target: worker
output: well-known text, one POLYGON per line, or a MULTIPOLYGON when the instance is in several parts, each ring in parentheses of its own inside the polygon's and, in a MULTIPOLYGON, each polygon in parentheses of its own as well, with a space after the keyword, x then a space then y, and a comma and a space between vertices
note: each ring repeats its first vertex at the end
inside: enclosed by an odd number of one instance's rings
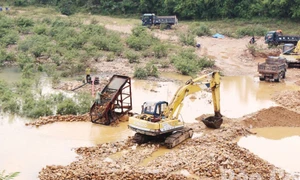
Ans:
POLYGON ((86 69, 86 82, 89 83, 90 83, 91 79, 90 73, 90 69, 88 66, 86 69))
POLYGON ((254 44, 255 42, 255 37, 253 35, 249 42, 250 44, 254 44))
POLYGON ((197 43, 196 46, 198 48, 202 47, 201 46, 200 43, 197 43))
POLYGON ((98 90, 96 94, 96 101, 97 105, 100 105, 101 103, 101 98, 102 94, 101 91, 98 90))

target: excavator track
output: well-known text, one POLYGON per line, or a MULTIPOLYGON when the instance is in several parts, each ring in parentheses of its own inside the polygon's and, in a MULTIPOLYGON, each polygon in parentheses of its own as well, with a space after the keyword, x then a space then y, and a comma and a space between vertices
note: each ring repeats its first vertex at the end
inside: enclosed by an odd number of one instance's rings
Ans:
POLYGON ((185 140, 192 137, 193 135, 193 130, 190 128, 186 128, 186 127, 181 130, 177 131, 169 136, 165 139, 165 143, 166 147, 170 149, 176 146, 185 140))
POLYGON ((135 133, 135 135, 133 137, 133 142, 139 144, 148 143, 146 142, 150 141, 150 137, 146 135, 139 133, 135 133))

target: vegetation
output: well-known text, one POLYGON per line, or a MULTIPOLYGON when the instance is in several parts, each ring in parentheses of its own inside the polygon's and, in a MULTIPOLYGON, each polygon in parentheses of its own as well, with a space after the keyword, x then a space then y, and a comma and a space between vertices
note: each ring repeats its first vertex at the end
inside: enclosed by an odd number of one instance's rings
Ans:
POLYGON ((3 180, 9 180, 13 179, 19 175, 21 173, 19 172, 14 172, 7 175, 5 175, 5 170, 2 170, 4 171, 0 172, 0 179, 3 180))
POLYGON ((185 49, 179 53, 179 55, 174 56, 171 58, 171 62, 174 63, 175 67, 184 75, 193 75, 200 70, 206 67, 211 67, 214 65, 214 61, 206 57, 201 58, 196 55, 193 50, 194 49, 185 49))
POLYGON ((134 77, 138 78, 139 79, 144 79, 148 77, 149 76, 158 77, 158 70, 156 66, 151 62, 148 63, 144 66, 136 67, 134 73, 134 77))
POLYGON ((194 19, 237 18, 252 18, 256 17, 283 18, 292 18, 296 20, 300 20, 300 11, 298 7, 300 3, 299 1, 283 1, 263 0, 265 1, 257 0, 225 0, 221 1, 211 0, 195 0, 161 1, 151 0, 147 1, 143 0, 136 1, 132 0, 120 1, 116 1, 110 0, 106 1, 102 0, 97 1, 75 0, 77 1, 67 0, 13 0, 10 5, 23 6, 36 4, 41 5, 51 5, 56 7, 63 14, 70 15, 80 11, 90 12, 94 14, 113 15, 125 15, 138 14, 142 12, 155 12, 160 15, 176 15, 182 19, 194 19))

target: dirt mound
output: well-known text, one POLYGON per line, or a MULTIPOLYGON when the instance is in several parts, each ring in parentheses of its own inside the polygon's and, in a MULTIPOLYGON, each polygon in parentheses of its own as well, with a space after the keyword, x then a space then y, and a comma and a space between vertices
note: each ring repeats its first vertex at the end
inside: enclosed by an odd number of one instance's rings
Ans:
POLYGON ((282 107, 272 107, 268 109, 264 109, 260 111, 256 114, 251 117, 247 117, 243 122, 247 127, 251 126, 255 128, 268 127, 278 126, 293 127, 300 127, 300 114, 282 107))
MULTIPOLYGON (((300 91, 284 91, 277 93, 273 95, 272 99, 279 104, 285 107, 295 111, 299 113, 300 113, 300 91)), ((300 120, 300 117, 298 117, 299 118, 300 120)))

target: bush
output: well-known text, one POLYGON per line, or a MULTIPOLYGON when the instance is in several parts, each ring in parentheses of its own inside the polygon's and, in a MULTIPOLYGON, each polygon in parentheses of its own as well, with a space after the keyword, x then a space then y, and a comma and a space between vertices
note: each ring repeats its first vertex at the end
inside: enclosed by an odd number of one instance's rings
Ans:
POLYGON ((146 49, 153 44, 155 40, 151 35, 147 33, 147 29, 145 27, 141 26, 138 26, 132 29, 132 34, 127 38, 126 42, 129 47, 132 48, 137 51, 141 50, 145 50, 146 49))
POLYGON ((160 44, 156 45, 153 47, 154 55, 156 58, 160 58, 168 56, 167 55, 167 46, 163 44, 160 44))
POLYGON ((214 65, 214 61, 213 61, 206 57, 200 58, 196 55, 192 49, 187 49, 180 52, 179 55, 173 56, 171 59, 171 61, 174 65, 182 74, 187 75, 192 75, 196 73, 197 71, 201 70, 206 67, 210 67, 214 65))
POLYGON ((134 77, 138 79, 146 79, 148 75, 147 72, 144 67, 135 67, 134 73, 134 77))
POLYGON ((73 4, 72 0, 61 0, 59 3, 59 9, 61 13, 68 16, 73 14, 77 11, 76 10, 74 3, 73 4))
POLYGON ((209 27, 204 24, 200 24, 200 26, 195 26, 197 27, 192 28, 192 32, 198 36, 206 36, 204 35, 210 36, 211 34, 209 27))
POLYGON ((129 51, 131 50, 127 51, 125 55, 128 60, 129 60, 129 63, 139 63, 139 54, 133 51, 129 51))
POLYGON ((16 24, 20 27, 30 27, 34 25, 34 21, 31 19, 26 18, 22 17, 16 19, 16 24))
POLYGON ((6 51, 2 50, 0 52, 0 64, 1 64, 6 61, 16 61, 15 55, 12 53, 7 53, 6 51))
POLYGON ((17 40, 18 42, 19 37, 18 33, 14 31, 11 31, 9 32, 4 35, 2 35, 2 38, 0 40, 1 45, 5 46, 6 48, 6 46, 16 44, 17 40))
POLYGON ((75 98, 77 99, 78 103, 78 112, 79 114, 83 114, 89 112, 91 106, 93 101, 93 98, 90 93, 80 93, 78 94, 77 94, 75 98))
POLYGON ((43 34, 47 35, 46 34, 47 27, 44 25, 39 25, 34 27, 34 32, 39 35, 43 34))
POLYGON ((151 76, 158 77, 158 69, 157 68, 153 63, 149 62, 150 63, 147 63, 145 68, 147 73, 147 76, 151 76))
POLYGON ((109 62, 113 61, 115 59, 115 55, 113 53, 109 53, 108 55, 107 53, 106 61, 109 62))
POLYGON ((164 60, 160 61, 160 64, 162 68, 168 68, 170 64, 170 61, 168 60, 164 60))
POLYGON ((239 37, 248 36, 254 36, 252 35, 260 36, 264 36, 268 30, 268 29, 260 25, 255 25, 257 26, 248 26, 240 28, 237 29, 237 32, 236 32, 239 37))
POLYGON ((195 35, 192 33, 188 32, 186 33, 181 33, 179 36, 180 42, 185 45, 190 46, 195 46, 196 42, 195 39, 195 35))
POLYGON ((19 44, 18 49, 24 52, 30 51, 28 52, 32 53, 35 57, 40 57, 42 54, 43 53, 47 51, 47 47, 50 40, 45 36, 41 35, 35 35, 31 36, 26 39, 19 44))
POLYGON ((57 114, 64 115, 69 115, 71 114, 76 115, 78 111, 78 107, 76 103, 70 98, 66 98, 63 102, 59 103, 57 107, 57 114))

